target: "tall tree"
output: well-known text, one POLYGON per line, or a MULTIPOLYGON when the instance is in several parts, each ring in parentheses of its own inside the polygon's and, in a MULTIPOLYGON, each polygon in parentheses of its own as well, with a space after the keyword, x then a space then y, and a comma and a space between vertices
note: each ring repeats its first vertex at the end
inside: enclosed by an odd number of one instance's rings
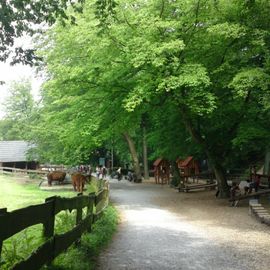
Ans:
POLYGON ((1 139, 6 140, 11 140, 26 139, 27 137, 29 127, 31 123, 32 118, 34 109, 34 101, 31 92, 32 87, 29 79, 24 79, 20 81, 13 81, 9 86, 9 96, 6 98, 4 108, 5 112, 5 116, 0 122, 0 135, 1 139))
POLYGON ((228 196, 228 189, 225 172, 226 162, 232 157, 235 147, 243 137, 255 128, 257 134, 252 131, 252 136, 259 138, 264 134, 268 134, 266 126, 255 125, 254 112, 259 113, 258 103, 263 106, 259 100, 267 98, 269 89, 269 63, 268 59, 269 51, 269 20, 265 19, 265 13, 269 8, 269 1, 250 1, 243 3, 236 1, 192 1, 137 1, 137 5, 125 5, 123 19, 128 25, 122 35, 129 38, 124 49, 129 55, 132 64, 139 74, 137 78, 138 84, 130 93, 126 104, 129 110, 133 111, 143 103, 161 96, 167 99, 178 111, 179 118, 185 126, 192 139, 199 145, 206 154, 211 163, 217 178, 221 197, 228 196))
POLYGON ((206 154, 217 177, 221 197, 228 196, 225 168, 240 156, 248 155, 254 150, 259 151, 267 141, 269 134, 268 114, 269 88, 269 21, 266 15, 270 7, 270 2, 265 0, 240 2, 235 0, 204 1, 200 0, 168 1, 120 0, 114 9, 117 19, 107 16, 102 30, 93 12, 93 1, 88 0, 83 15, 77 17, 77 25, 63 29, 60 25, 53 30, 43 45, 44 51, 42 55, 47 62, 50 79, 44 91, 44 120, 52 127, 65 123, 65 128, 59 128, 58 135, 65 148, 72 149, 79 144, 87 147, 94 146, 91 142, 99 143, 103 140, 111 139, 112 134, 135 134, 139 130, 142 116, 147 112, 150 116, 149 131, 149 140, 156 153, 166 153, 172 158, 178 156, 175 145, 189 153, 206 154), (165 133, 171 140, 164 138, 165 133))

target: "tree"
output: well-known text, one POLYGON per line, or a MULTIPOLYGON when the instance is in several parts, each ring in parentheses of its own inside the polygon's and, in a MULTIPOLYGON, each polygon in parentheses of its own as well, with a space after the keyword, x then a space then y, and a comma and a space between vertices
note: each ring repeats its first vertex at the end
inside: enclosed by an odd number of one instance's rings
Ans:
POLYGON ((126 104, 127 110, 134 111, 144 103, 162 97, 178 110, 178 119, 183 123, 194 142, 198 144, 205 153, 211 163, 217 178, 221 197, 228 195, 228 189, 225 172, 225 167, 231 160, 235 149, 239 150, 239 142, 246 138, 245 148, 250 149, 248 143, 251 139, 267 137, 268 125, 264 125, 264 120, 255 125, 254 111, 259 114, 266 120, 259 112, 258 103, 263 107, 263 103, 258 101, 267 98, 269 89, 268 61, 269 47, 269 21, 262 19, 269 8, 269 2, 265 1, 253 2, 249 1, 244 4, 235 1, 228 3, 228 1, 198 1, 177 1, 171 2, 137 1, 136 5, 126 3, 122 19, 127 25, 120 36, 115 34, 120 30, 118 24, 112 25, 110 33, 118 37, 122 37, 122 42, 136 73, 138 85, 130 91, 126 104), (251 135, 247 140, 246 134, 251 135))
MULTIPOLYGON (((21 47, 14 47, 15 39, 19 38, 26 34, 32 36, 33 34, 44 30, 45 25, 50 26, 54 24, 58 19, 64 26, 69 21, 70 23, 75 24, 75 14, 83 12, 83 5, 86 0, 38 0, 34 1, 28 0, 11 0, 13 1, 0 0, 0 24, 1 28, 0 37, 0 61, 6 61, 9 56, 12 56, 11 64, 15 64, 19 62, 25 64, 34 65, 41 58, 36 57, 34 48, 25 49, 21 47)), ((105 25, 107 17, 113 15, 116 4, 115 0, 97 0, 93 8, 95 11, 97 16, 100 20, 101 25, 105 25)))
POLYGON ((77 17, 77 25, 63 28, 59 25, 51 33, 44 46, 43 56, 47 63, 50 78, 44 91, 44 106, 46 121, 55 125, 63 123, 70 125, 68 129, 59 128, 58 135, 65 147, 71 149, 76 145, 83 144, 85 149, 94 147, 93 140, 96 144, 127 132, 135 139, 140 129, 143 115, 149 115, 149 143, 156 153, 162 153, 173 159, 179 154, 176 146, 187 153, 207 156, 216 175, 221 197, 228 196, 228 190, 226 175, 226 168, 237 160, 246 159, 255 151, 259 152, 267 141, 269 134, 268 116, 269 84, 269 22, 266 15, 270 5, 268 1, 247 1, 243 3, 223 0, 217 1, 188 0, 184 1, 142 1, 120 0, 114 9, 117 19, 107 16, 104 28, 100 31, 99 25, 92 8, 92 1, 87 1, 84 14, 77 17), (80 130, 79 135, 73 135, 80 130))
POLYGON ((4 106, 5 111, 5 115, 4 119, 0 121, 0 134, 1 139, 6 140, 13 140, 26 139, 33 114, 34 108, 34 103, 33 98, 31 92, 31 83, 29 79, 24 79, 19 82, 14 81, 9 85, 9 89, 10 95, 6 99, 4 106))
MULTIPOLYGON (((127 79, 130 71, 118 64, 118 69, 112 69, 111 60, 117 57, 118 49, 112 49, 117 46, 114 41, 107 37, 99 35, 100 28, 95 27, 98 23, 92 8, 92 4, 90 2, 88 8, 88 14, 86 9, 84 15, 77 18, 77 26, 67 25, 64 29, 60 24, 49 34, 49 38, 44 41, 44 47, 49 48, 42 56, 48 64, 48 68, 50 79, 44 88, 43 97, 43 107, 41 111, 41 120, 34 128, 37 132, 33 137, 37 139, 40 137, 40 142, 45 142, 46 131, 45 126, 50 130, 58 130, 55 135, 54 145, 66 145, 62 148, 70 150, 69 158, 73 156, 73 160, 64 160, 67 162, 78 162, 78 158, 74 157, 75 148, 82 150, 79 145, 83 145, 84 152, 88 152, 92 149, 100 145, 106 140, 110 141, 113 138, 129 134, 128 137, 130 142, 135 129, 139 127, 140 121, 139 114, 129 113, 121 106, 122 101, 126 96, 126 92, 120 89, 132 86, 132 79, 127 79), (91 51, 91 57, 87 57, 86 50, 91 51), (78 38, 79 33, 85 38, 78 38), (107 54, 110 44, 110 55, 107 54), (91 22, 87 16, 91 17, 91 22), (80 61, 82 59, 86 60, 84 62, 80 61), (99 62, 95 61, 99 58, 99 62), (64 123, 65 128, 62 127, 64 123), (36 135, 38 132, 40 136, 36 135)), ((141 178, 137 158, 134 159, 136 164, 137 178, 141 178)), ((55 150, 53 155, 50 151, 51 156, 56 156, 55 150)), ((50 142, 52 142, 52 136, 50 136, 50 142)), ((62 151, 61 154, 68 154, 62 151)), ((52 145, 51 149, 56 148, 52 145)))

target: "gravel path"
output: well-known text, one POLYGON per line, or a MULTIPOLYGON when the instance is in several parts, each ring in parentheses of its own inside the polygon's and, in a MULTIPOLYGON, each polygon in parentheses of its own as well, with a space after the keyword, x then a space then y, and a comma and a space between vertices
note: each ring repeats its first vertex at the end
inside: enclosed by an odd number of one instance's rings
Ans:
POLYGON ((111 192, 111 200, 120 211, 121 221, 112 242, 100 256, 97 270, 120 270, 124 269, 133 270, 142 269, 165 270, 169 269, 188 270, 270 270, 270 227, 260 223, 253 217, 248 214, 247 203, 241 202, 240 206, 236 208, 229 207, 228 200, 215 200, 214 191, 196 191, 188 193, 180 193, 171 188, 150 183, 136 184, 123 180, 119 182, 112 179, 110 184, 111 192))

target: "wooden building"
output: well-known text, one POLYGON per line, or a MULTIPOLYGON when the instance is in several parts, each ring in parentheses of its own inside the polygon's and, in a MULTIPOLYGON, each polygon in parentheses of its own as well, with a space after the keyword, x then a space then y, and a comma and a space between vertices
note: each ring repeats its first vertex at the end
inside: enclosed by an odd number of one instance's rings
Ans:
POLYGON ((38 162, 34 160, 30 160, 27 158, 27 154, 29 150, 33 148, 33 145, 25 141, 0 141, 0 167, 9 167, 23 169, 36 169, 38 166, 38 162))
POLYGON ((154 175, 156 184, 165 184, 163 183, 169 184, 170 176, 170 164, 167 160, 162 158, 158 158, 153 164, 154 168, 154 175))
POLYGON ((184 178, 185 181, 187 181, 189 177, 192 177, 199 174, 199 165, 198 161, 195 160, 192 156, 188 156, 187 158, 183 160, 184 159, 178 159, 177 162, 178 167, 180 171, 180 175, 184 178))

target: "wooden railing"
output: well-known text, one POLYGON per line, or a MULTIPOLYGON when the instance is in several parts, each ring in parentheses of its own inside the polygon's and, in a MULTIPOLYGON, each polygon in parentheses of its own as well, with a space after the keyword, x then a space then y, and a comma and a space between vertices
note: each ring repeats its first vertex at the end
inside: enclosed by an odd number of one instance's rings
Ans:
POLYGON ((7 208, 0 209, 0 260, 3 241, 9 238, 19 232, 31 226, 38 224, 43 224, 43 234, 45 237, 46 241, 40 246, 26 259, 16 264, 12 269, 15 270, 31 270, 40 269, 44 264, 48 264, 54 260, 58 255, 64 251, 73 243, 79 240, 82 234, 87 231, 90 232, 92 223, 94 223, 99 217, 108 204, 109 192, 108 181, 104 181, 103 189, 96 195, 94 193, 87 195, 81 195, 71 198, 63 198, 56 196, 47 198, 44 203, 27 207, 10 212, 7 212, 7 208), (76 226, 71 230, 60 235, 54 234, 55 218, 56 214, 64 210, 76 210, 76 226), (82 213, 84 207, 87 207, 87 213, 84 219, 82 219, 82 213))
POLYGON ((11 167, 0 167, 0 173, 21 173, 25 174, 29 173, 45 175, 48 174, 49 171, 35 170, 22 169, 11 167))

